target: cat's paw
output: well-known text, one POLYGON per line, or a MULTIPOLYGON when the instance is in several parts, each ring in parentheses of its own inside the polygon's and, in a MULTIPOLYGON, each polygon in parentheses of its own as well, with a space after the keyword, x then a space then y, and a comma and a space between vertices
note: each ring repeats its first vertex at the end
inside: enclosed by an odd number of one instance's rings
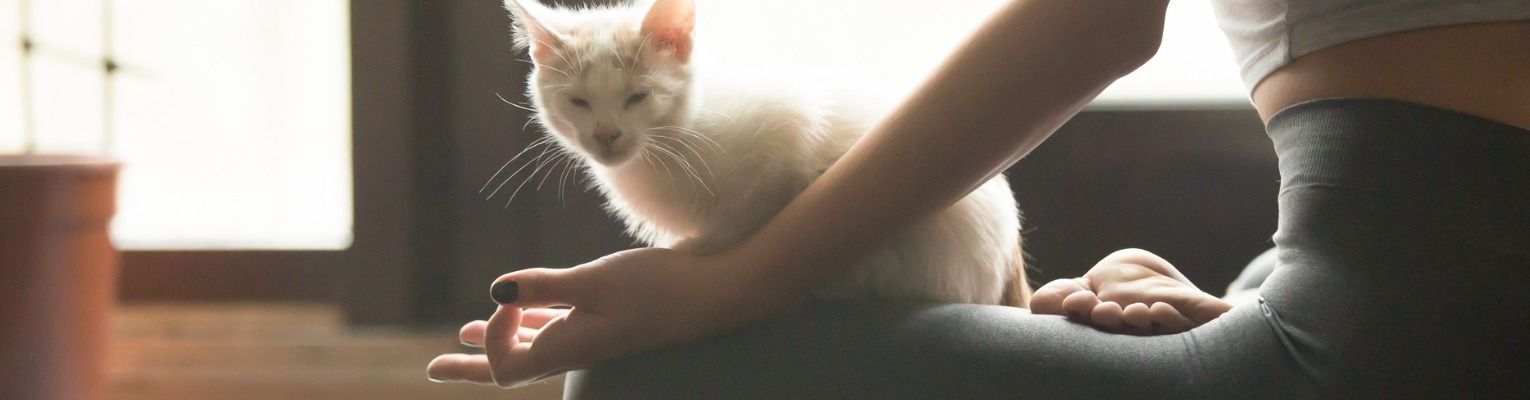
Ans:
POLYGON ((1082 277, 1052 281, 1034 292, 1030 305, 1033 313, 1042 314, 1065 315, 1071 320, 1105 331, 1139 335, 1173 334, 1188 330, 1210 321, 1230 309, 1230 304, 1197 288, 1165 260, 1149 252, 1137 249, 1128 249, 1115 252, 1101 260, 1082 277))

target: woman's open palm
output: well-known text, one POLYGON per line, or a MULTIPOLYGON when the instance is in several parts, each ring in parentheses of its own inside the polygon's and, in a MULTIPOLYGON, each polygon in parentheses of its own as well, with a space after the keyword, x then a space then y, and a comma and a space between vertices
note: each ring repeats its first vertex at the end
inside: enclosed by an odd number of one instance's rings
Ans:
POLYGON ((743 284, 735 267, 720 256, 695 256, 659 247, 622 251, 570 269, 527 269, 504 275, 495 282, 515 282, 515 300, 501 305, 487 321, 471 321, 460 330, 459 339, 466 345, 483 348, 485 354, 447 354, 436 357, 428 366, 428 377, 440 381, 465 381, 511 388, 636 353, 686 343, 725 332, 772 313, 764 305, 751 302, 742 310, 743 284))

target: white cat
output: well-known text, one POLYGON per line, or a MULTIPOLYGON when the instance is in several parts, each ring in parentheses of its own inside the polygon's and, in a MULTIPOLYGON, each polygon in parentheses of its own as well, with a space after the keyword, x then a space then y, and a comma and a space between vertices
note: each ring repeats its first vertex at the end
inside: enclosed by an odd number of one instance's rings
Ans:
MULTIPOLYGON (((641 5, 568 10, 547 8, 531 0, 504 0, 515 21, 514 38, 518 48, 528 48, 534 67, 528 79, 528 93, 541 125, 548 129, 563 150, 581 155, 596 186, 609 199, 609 210, 624 221, 630 234, 646 244, 696 253, 714 252, 735 245, 759 228, 832 164, 888 110, 869 101, 844 101, 804 84, 772 85, 757 79, 727 79, 692 62, 695 13, 693 0, 650 0, 641 5)), ((904 299, 1025 306, 1029 291, 1022 268, 1018 209, 1005 179, 999 175, 951 207, 902 233, 853 267, 846 278, 816 291, 823 298, 904 299)))

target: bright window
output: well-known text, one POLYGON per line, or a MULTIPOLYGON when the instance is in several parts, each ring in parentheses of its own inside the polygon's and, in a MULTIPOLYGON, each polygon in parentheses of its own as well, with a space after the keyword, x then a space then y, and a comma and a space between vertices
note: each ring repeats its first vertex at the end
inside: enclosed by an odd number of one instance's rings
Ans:
MULTIPOLYGON (((698 1, 699 40, 719 59, 729 63, 770 64, 786 58, 794 63, 850 71, 909 92, 931 73, 946 56, 1001 4, 1004 0, 968 0, 941 2, 906 0, 848 0, 704 1, 698 1)), ((1096 105, 1119 106, 1181 106, 1187 104, 1237 104, 1247 99, 1226 41, 1214 23, 1208 3, 1203 1, 1174 1, 1169 7, 1163 44, 1155 58, 1133 74, 1118 81, 1097 99, 1096 105)))
POLYGON ((112 234, 119 247, 130 249, 342 249, 351 243, 352 204, 350 158, 351 119, 348 0, 0 0, 0 32, 6 39, 0 55, 0 153, 109 154, 123 161, 117 214, 112 234), (22 26, 27 26, 34 48, 25 61, 20 56, 22 26), (108 74, 107 58, 120 67, 108 74))

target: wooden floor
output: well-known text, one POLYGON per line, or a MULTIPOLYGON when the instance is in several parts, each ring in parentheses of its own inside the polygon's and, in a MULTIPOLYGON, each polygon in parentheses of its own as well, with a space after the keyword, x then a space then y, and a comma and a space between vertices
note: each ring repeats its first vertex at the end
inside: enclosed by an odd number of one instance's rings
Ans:
POLYGON ((561 395, 562 379, 513 391, 465 384, 437 384, 426 381, 423 367, 437 354, 468 350, 457 343, 454 328, 413 331, 394 329, 359 330, 346 328, 338 311, 328 306, 293 304, 252 304, 204 306, 166 305, 138 305, 122 307, 114 317, 114 340, 110 357, 108 400, 224 399, 228 400, 375 399, 558 399, 561 395))

